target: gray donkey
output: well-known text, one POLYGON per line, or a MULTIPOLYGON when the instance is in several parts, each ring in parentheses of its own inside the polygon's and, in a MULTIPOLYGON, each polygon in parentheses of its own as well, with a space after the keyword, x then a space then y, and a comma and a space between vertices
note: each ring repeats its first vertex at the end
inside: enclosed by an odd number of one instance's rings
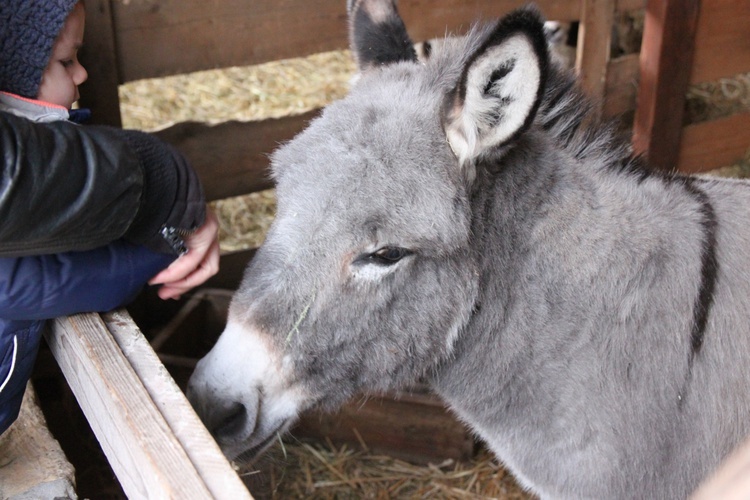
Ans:
POLYGON ((738 181, 654 173, 590 112, 591 106, 571 74, 549 63, 542 18, 534 8, 524 8, 443 44, 424 64, 419 62, 392 0, 359 0, 349 6, 351 41, 362 74, 347 97, 327 107, 308 129, 274 153, 272 161, 278 196, 278 216, 231 303, 227 327, 210 353, 199 363, 189 385, 188 397, 229 458, 258 455, 308 407, 335 408, 356 394, 393 390, 424 379, 530 491, 544 498, 615 498, 666 499, 686 497, 750 431, 750 184, 738 181))

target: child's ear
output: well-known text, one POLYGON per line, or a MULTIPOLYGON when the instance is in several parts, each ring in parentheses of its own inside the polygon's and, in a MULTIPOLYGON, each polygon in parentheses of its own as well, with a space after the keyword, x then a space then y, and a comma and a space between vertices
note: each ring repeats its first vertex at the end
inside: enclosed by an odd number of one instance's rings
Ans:
POLYGON ((511 143, 530 126, 537 112, 544 90, 549 62, 543 20, 536 9, 524 8, 513 12, 499 21, 485 41, 474 54, 470 56, 457 86, 447 97, 443 120, 446 135, 453 150, 462 165, 472 164, 477 158, 501 151, 502 147, 511 143))

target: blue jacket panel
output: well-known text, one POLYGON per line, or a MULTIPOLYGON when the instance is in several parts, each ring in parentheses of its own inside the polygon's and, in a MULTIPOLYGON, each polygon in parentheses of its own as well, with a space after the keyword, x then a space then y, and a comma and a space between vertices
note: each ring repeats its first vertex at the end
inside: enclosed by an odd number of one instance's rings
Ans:
POLYGON ((37 355, 42 333, 43 321, 13 321, 0 319, 0 371, 0 435, 16 420, 19 413, 27 381, 30 379, 37 355))
POLYGON ((173 255, 159 253, 122 241, 89 251, 16 258, 0 258, 0 434, 17 418, 24 390, 34 365, 44 320, 80 312, 107 311, 118 307, 134 299, 147 281, 175 259, 173 255))
POLYGON ((175 256, 156 252, 120 240, 109 245, 89 251, 17 258, 0 258, 0 318, 15 320, 42 320, 80 312, 107 311, 113 309, 134 298, 147 281, 174 260, 175 256))

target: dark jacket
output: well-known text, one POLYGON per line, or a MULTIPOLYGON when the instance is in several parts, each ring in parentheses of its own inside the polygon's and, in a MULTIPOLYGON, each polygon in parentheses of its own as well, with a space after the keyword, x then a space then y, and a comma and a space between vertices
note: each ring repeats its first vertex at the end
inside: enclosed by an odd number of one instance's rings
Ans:
POLYGON ((0 359, 0 434, 16 419, 26 384, 31 374, 45 320, 78 312, 111 310, 131 300, 148 280, 169 264, 184 248, 182 236, 199 227, 205 219, 205 201, 199 180, 182 156, 166 144, 147 134, 104 127, 81 127, 63 122, 37 124, 0 112, 0 155, 3 171, 0 187, 0 359))
POLYGON ((181 236, 202 225, 205 218, 205 201, 199 179, 183 157, 172 148, 149 134, 106 127, 80 126, 66 122, 39 124, 0 111, 0 158, 2 162, 0 191, 0 256, 20 256, 96 248, 121 238, 163 252, 180 252, 181 236))

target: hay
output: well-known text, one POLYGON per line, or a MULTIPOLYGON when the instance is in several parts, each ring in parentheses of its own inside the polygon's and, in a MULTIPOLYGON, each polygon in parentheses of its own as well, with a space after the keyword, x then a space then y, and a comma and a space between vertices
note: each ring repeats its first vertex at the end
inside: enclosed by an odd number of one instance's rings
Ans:
POLYGON ((449 459, 439 464, 415 465, 386 456, 343 446, 339 448, 330 443, 310 443, 288 440, 277 444, 263 456, 259 464, 249 467, 239 467, 239 473, 257 499, 285 499, 289 498, 324 499, 359 499, 363 498, 382 499, 400 498, 409 499, 495 499, 518 500, 535 498, 518 487, 512 476, 498 464, 487 450, 482 449, 472 461, 459 463, 449 459))
POLYGON ((750 73, 743 73, 712 82, 708 82, 694 85, 689 88, 686 97, 684 125, 693 124, 722 118, 750 110, 750 73))
POLYGON ((241 120, 250 121, 299 114, 321 107, 345 95, 356 67, 349 51, 334 51, 314 55, 304 58, 295 58, 246 67, 234 67, 196 72, 157 79, 140 80, 120 86, 119 93, 123 123, 124 127, 151 131, 165 127, 173 123, 190 120, 212 123, 218 123, 229 120, 241 120))

